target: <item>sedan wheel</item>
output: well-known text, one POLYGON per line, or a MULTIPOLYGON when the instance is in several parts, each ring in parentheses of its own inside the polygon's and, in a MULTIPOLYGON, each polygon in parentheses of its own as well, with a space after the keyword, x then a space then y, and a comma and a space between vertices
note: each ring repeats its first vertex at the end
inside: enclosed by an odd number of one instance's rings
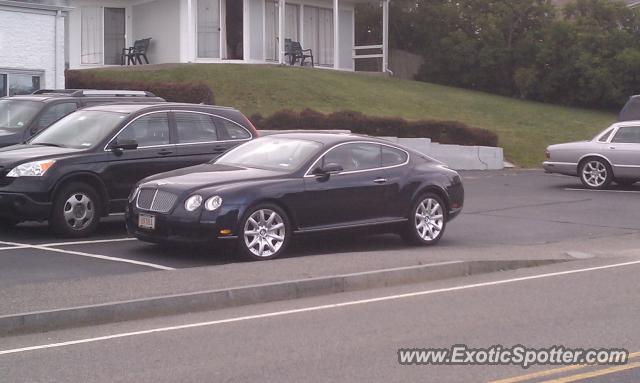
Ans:
POLYGON ((414 206, 407 226, 403 235, 406 240, 414 244, 429 245, 437 243, 444 233, 446 225, 446 215, 445 206, 440 197, 432 193, 428 193, 420 198, 414 206))
POLYGON ((241 250, 244 255, 252 260, 266 260, 275 258, 281 254, 288 244, 290 233, 288 221, 285 213, 276 206, 264 204, 252 209, 250 213, 246 215, 243 225, 243 234, 241 240, 241 250))
POLYGON ((584 186, 590 189, 602 189, 608 187, 612 181, 612 176, 610 167, 603 160, 597 159, 591 159, 583 163, 580 172, 580 177, 584 186))

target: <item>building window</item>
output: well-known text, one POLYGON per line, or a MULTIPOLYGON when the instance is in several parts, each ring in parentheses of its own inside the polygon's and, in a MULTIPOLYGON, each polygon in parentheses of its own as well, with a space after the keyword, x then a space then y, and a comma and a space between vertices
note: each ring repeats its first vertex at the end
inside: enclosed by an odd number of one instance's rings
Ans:
POLYGON ((89 65, 103 65, 103 12, 101 7, 83 7, 81 10, 81 63, 89 65))
POLYGON ((5 74, 0 74, 0 98, 3 97, 5 97, 7 94, 7 75, 5 74))
POLYGON ((16 72, 8 72, 0 73, 0 97, 19 95, 26 94, 30 94, 40 89, 41 89, 41 80, 42 74, 38 72, 26 72, 22 71, 16 72))

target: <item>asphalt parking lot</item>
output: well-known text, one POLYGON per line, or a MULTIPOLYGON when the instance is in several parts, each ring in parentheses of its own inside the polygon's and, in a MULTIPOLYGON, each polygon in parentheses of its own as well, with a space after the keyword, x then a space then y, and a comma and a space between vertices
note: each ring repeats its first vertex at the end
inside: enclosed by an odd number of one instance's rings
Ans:
MULTIPOLYGON (((583 190, 576 178, 544 174, 537 170, 507 170, 496 172, 463 172, 466 192, 466 204, 462 215, 449 225, 445 236, 437 248, 464 253, 465 249, 487 246, 530 245, 557 243, 568 240, 607 238, 640 232, 640 222, 636 210, 630 207, 640 199, 640 185, 599 192, 583 190)), ((97 234, 91 238, 75 241, 55 238, 43 223, 27 223, 8 230, 0 235, 0 288, 11 286, 113 275, 229 264, 238 262, 230 248, 217 248, 166 247, 143 243, 127 237, 122 218, 115 216, 104 221, 97 234)), ((356 236, 342 234, 318 237, 300 238, 294 241, 287 257, 292 258, 341 253, 348 255, 373 253, 393 257, 403 253, 431 251, 406 246, 396 235, 356 236)), ((279 264, 286 266, 286 259, 279 264)))

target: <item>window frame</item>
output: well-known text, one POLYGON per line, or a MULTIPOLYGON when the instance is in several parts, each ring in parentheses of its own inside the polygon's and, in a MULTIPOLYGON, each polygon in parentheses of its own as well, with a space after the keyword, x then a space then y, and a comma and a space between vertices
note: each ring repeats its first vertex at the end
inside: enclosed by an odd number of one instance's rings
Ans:
POLYGON ((620 131, 620 130, 624 128, 628 128, 640 130, 640 126, 638 125, 625 125, 623 126, 618 126, 609 138, 608 143, 612 144, 621 145, 640 145, 640 142, 617 142, 613 141, 620 131))
POLYGON ((183 146, 196 145, 217 143, 222 141, 224 141, 220 139, 220 129, 216 123, 214 117, 217 117, 214 115, 209 113, 197 111, 175 110, 170 111, 170 117, 175 130, 175 144, 178 146, 183 146), (178 125, 176 115, 179 113, 192 114, 196 114, 205 115, 209 117, 213 125, 216 132, 216 140, 212 141, 202 141, 187 143, 180 143, 180 134, 178 130, 178 125))
POLYGON ((4 80, 5 90, 4 94, 0 94, 0 98, 3 97, 10 97, 10 92, 11 76, 21 75, 25 76, 38 77, 39 79, 39 89, 45 89, 46 87, 44 83, 45 77, 45 70, 37 70, 6 68, 0 68, 0 76, 4 76, 4 80))
POLYGON ((374 168, 358 170, 346 171, 339 172, 333 175, 344 175, 361 173, 381 170, 395 168, 405 166, 410 162, 411 156, 408 151, 396 146, 389 144, 379 142, 365 141, 350 141, 335 145, 321 153, 306 171, 303 178, 314 178, 318 176, 317 174, 313 174, 313 171, 318 163, 318 162, 322 161, 326 154, 333 150, 346 145, 355 144, 371 144, 381 146, 379 147, 385 146, 402 151, 406 154, 407 158, 403 163, 390 166, 382 166, 374 168))
POLYGON ((142 115, 137 116, 125 124, 125 126, 118 130, 111 138, 104 147, 103 151, 107 152, 111 151, 110 147, 112 144, 121 133, 134 123, 140 119, 153 114, 158 114, 163 113, 167 115, 168 126, 169 134, 169 144, 156 145, 142 146, 138 146, 136 150, 142 149, 155 148, 159 148, 166 147, 175 146, 175 137, 174 128, 171 120, 170 111, 163 110, 159 111, 153 111, 141 114, 142 115))

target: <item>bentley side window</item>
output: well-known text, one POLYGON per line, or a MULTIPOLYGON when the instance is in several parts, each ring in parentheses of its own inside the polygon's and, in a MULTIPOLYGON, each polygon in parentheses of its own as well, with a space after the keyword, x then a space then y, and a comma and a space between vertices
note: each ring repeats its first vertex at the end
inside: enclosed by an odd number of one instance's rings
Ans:
POLYGON ((323 168, 329 165, 337 165, 341 166, 344 172, 364 170, 372 169, 381 167, 381 154, 380 145, 364 143, 355 143, 343 145, 331 150, 323 157, 322 166, 323 168))

